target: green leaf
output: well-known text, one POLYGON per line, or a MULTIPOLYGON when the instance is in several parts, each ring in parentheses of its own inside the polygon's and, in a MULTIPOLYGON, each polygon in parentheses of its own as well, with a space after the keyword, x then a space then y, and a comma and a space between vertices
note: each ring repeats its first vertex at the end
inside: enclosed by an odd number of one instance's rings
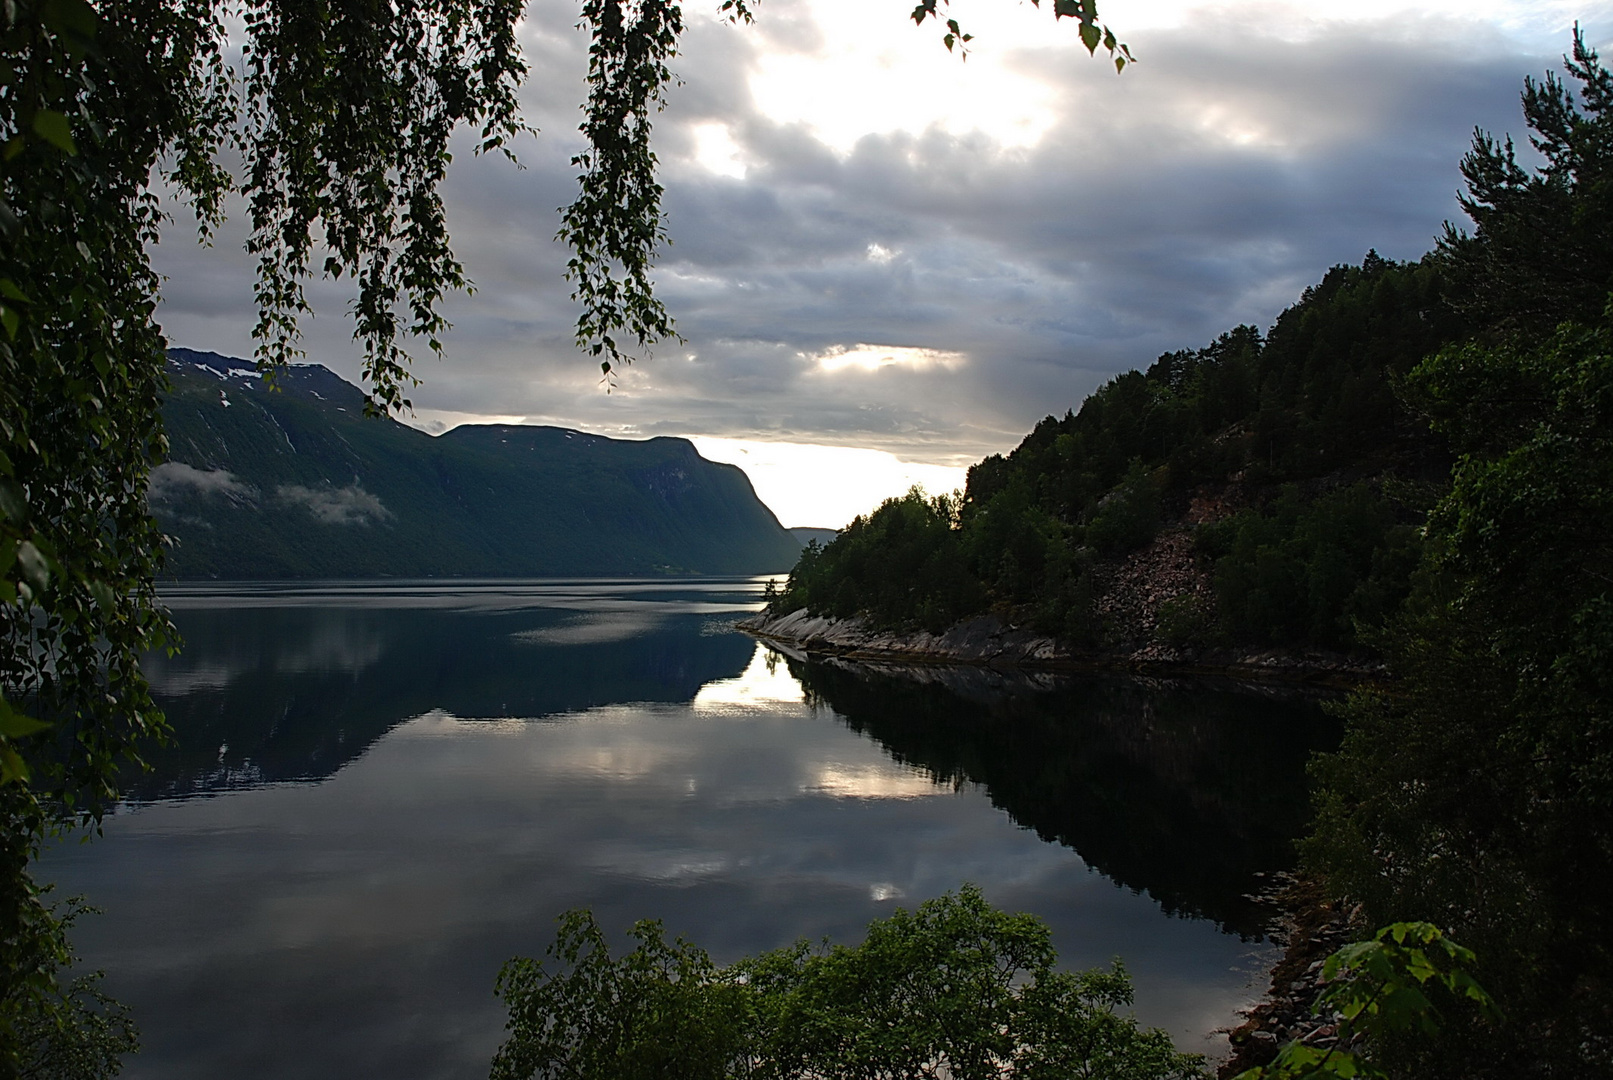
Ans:
POLYGON ((30 774, 25 762, 10 746, 0 741, 0 785, 16 782, 26 782, 29 778, 30 774))
POLYGON ((1101 40, 1101 32, 1098 27, 1090 23, 1083 22, 1079 29, 1079 35, 1084 46, 1088 49, 1089 53, 1094 53, 1101 40))
POLYGON ((28 516, 28 505, 21 488, 13 479, 0 479, 0 513, 8 520, 18 525, 26 524, 28 516))
POLYGON ((67 117, 61 113, 53 110, 39 110, 33 117, 32 128, 37 135, 66 153, 77 154, 76 146, 72 138, 67 117))
POLYGON ((50 724, 40 721, 14 710, 10 704, 0 697, 0 736, 9 739, 20 738, 49 729, 50 724))
POLYGON ((85 0, 48 0, 42 13, 42 21, 55 31, 85 38, 93 37, 97 29, 97 15, 95 9, 85 0))
POLYGON ((35 599, 45 593, 49 586, 51 568, 48 559, 33 542, 25 540, 17 546, 17 563, 23 579, 31 588, 35 599))

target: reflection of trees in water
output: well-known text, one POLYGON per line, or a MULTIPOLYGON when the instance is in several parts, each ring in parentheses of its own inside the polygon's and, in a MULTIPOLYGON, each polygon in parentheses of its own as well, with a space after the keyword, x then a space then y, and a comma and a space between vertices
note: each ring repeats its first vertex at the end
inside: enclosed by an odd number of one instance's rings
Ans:
MULTIPOLYGON (((986 673, 934 668, 898 675, 859 666, 789 661, 807 692, 900 759, 949 782, 979 782, 995 804, 1045 839, 1071 846, 1090 865, 1126 886, 1151 893, 1168 911, 1207 916, 1242 934, 1259 934, 1262 914, 1242 896, 1256 886, 1255 872, 1288 866, 1291 842, 1307 816, 1304 764, 1310 750, 1331 744, 1336 729, 1312 706, 1213 688, 1113 680, 1015 680, 986 673)), ((689 702, 704 683, 741 674, 753 654, 754 642, 740 634, 703 634, 704 616, 674 615, 622 637, 605 620, 591 630, 574 612, 548 610, 472 613, 406 609, 271 609, 181 611, 186 650, 179 661, 152 662, 159 699, 176 731, 175 744, 152 753, 154 773, 129 778, 132 799, 175 797, 280 781, 322 779, 357 757, 399 722, 438 708, 459 717, 546 717, 619 702, 689 702)))
POLYGON ((1206 684, 1107 679, 1030 682, 946 669, 884 672, 857 664, 789 661, 810 699, 840 713, 852 729, 878 740, 897 760, 925 769, 942 782, 982 784, 994 804, 1044 839, 1070 846, 1092 867, 1124 886, 1151 894, 1170 913, 1207 917, 1244 936, 1260 936, 1266 916, 1246 895, 1258 886, 1257 873, 1287 868, 1293 861, 1292 844, 1309 817, 1305 764, 1312 751, 1333 747, 1339 731, 1314 703, 1286 701, 1206 684))
POLYGON ((125 794, 135 799, 175 797, 279 781, 322 779, 356 757, 397 724, 436 708, 461 718, 540 717, 628 701, 688 702, 705 682, 739 675, 754 653, 754 642, 740 634, 702 635, 704 616, 675 614, 630 634, 582 632, 586 620, 576 612, 544 610, 486 613, 409 610, 290 608, 181 611, 177 617, 186 647, 178 660, 149 660, 156 695, 175 731, 174 744, 148 753, 154 772, 129 777, 125 794), (541 645, 548 635, 575 644, 541 645))

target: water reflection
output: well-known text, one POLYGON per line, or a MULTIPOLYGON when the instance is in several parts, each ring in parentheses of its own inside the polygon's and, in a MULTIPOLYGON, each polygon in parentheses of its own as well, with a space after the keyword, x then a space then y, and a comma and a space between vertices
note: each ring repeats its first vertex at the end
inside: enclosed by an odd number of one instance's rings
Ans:
POLYGON ((748 582, 728 586, 666 587, 537 584, 521 590, 505 583, 457 591, 448 587, 194 590, 168 597, 186 644, 179 657, 149 656, 146 672, 175 732, 174 745, 151 752, 152 773, 128 776, 127 795, 134 800, 187 796, 276 781, 315 780, 329 776, 399 723, 436 709, 461 717, 541 717, 624 701, 687 702, 706 684, 741 673, 755 650, 748 639, 730 631, 735 613, 754 609, 754 586, 748 582), (702 633, 710 621, 725 614, 722 634, 702 633))
POLYGON ((1308 746, 1258 749, 1309 723, 1306 711, 1228 697, 1195 714, 1195 692, 1140 686, 1010 688, 943 671, 904 676, 782 661, 727 625, 758 600, 755 584, 486 583, 458 597, 440 585, 190 592, 175 606, 187 653, 151 662, 152 679, 178 734, 95 843, 53 851, 45 864, 65 893, 86 893, 108 913, 80 925, 79 944, 89 964, 108 970, 108 989, 137 1008, 146 1046, 128 1077, 223 1076, 249 1060, 255 1077, 378 1075, 407 1078, 483 1075, 504 1021, 490 988, 504 958, 541 949, 560 910, 586 904, 615 932, 646 916, 709 948, 720 963, 804 937, 856 941, 868 920, 974 880, 996 904, 1044 917, 1067 964, 1094 967, 1122 954, 1136 977, 1140 1015, 1195 1049, 1249 997, 1262 952, 1193 913, 1246 929, 1224 902, 1236 876, 1280 856, 1281 823, 1262 824, 1240 784, 1264 787, 1268 815, 1292 814, 1301 778, 1276 775, 1308 746))
POLYGON ((1236 933, 1259 937, 1270 914, 1249 898, 1261 875, 1292 864, 1292 842, 1306 822, 1308 803, 1304 766, 1311 753, 1336 746, 1339 730, 1314 702, 1222 683, 1127 679, 1019 679, 997 673, 952 669, 887 669, 845 662, 789 659, 789 667, 808 695, 884 746, 896 761, 917 765, 940 783, 981 783, 994 803, 1045 840, 1070 846, 1091 866, 1120 883, 1155 897, 1167 912, 1210 918, 1236 933))
POLYGON ((712 681, 701 687, 691 703, 695 711, 706 714, 725 713, 744 715, 759 706, 802 703, 806 698, 799 680, 777 662, 777 655, 763 646, 755 649, 749 666, 737 677, 712 681))

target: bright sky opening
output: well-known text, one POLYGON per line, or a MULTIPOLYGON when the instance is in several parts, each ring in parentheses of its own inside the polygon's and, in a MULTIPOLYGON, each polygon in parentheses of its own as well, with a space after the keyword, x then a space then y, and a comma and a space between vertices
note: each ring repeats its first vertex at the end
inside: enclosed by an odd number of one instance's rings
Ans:
POLYGON ((870 449, 695 436, 692 440, 700 454, 710 460, 734 464, 745 471, 758 495, 786 527, 842 528, 856 515, 869 513, 887 498, 899 496, 917 484, 933 495, 952 491, 963 487, 967 469, 905 462, 888 452, 870 449))
POLYGON ((833 372, 854 368, 864 371, 874 371, 888 367, 926 368, 933 366, 952 367, 966 362, 967 358, 964 354, 952 351, 901 346, 859 344, 848 346, 835 346, 808 358, 825 372, 833 372))

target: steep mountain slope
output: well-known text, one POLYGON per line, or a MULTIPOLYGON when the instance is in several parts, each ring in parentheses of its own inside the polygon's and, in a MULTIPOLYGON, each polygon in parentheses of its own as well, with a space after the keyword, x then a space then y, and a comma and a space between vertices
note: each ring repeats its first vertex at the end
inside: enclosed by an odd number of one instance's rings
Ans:
POLYGON ((686 439, 627 441, 548 427, 470 425, 433 437, 390 419, 364 418, 362 393, 322 366, 298 365, 266 387, 250 362, 176 348, 170 352, 171 391, 163 409, 170 442, 169 461, 152 471, 151 509, 174 541, 165 572, 175 577, 491 576, 705 574, 761 573, 782 570, 792 563, 801 547, 759 500, 738 467, 706 461, 686 439))

